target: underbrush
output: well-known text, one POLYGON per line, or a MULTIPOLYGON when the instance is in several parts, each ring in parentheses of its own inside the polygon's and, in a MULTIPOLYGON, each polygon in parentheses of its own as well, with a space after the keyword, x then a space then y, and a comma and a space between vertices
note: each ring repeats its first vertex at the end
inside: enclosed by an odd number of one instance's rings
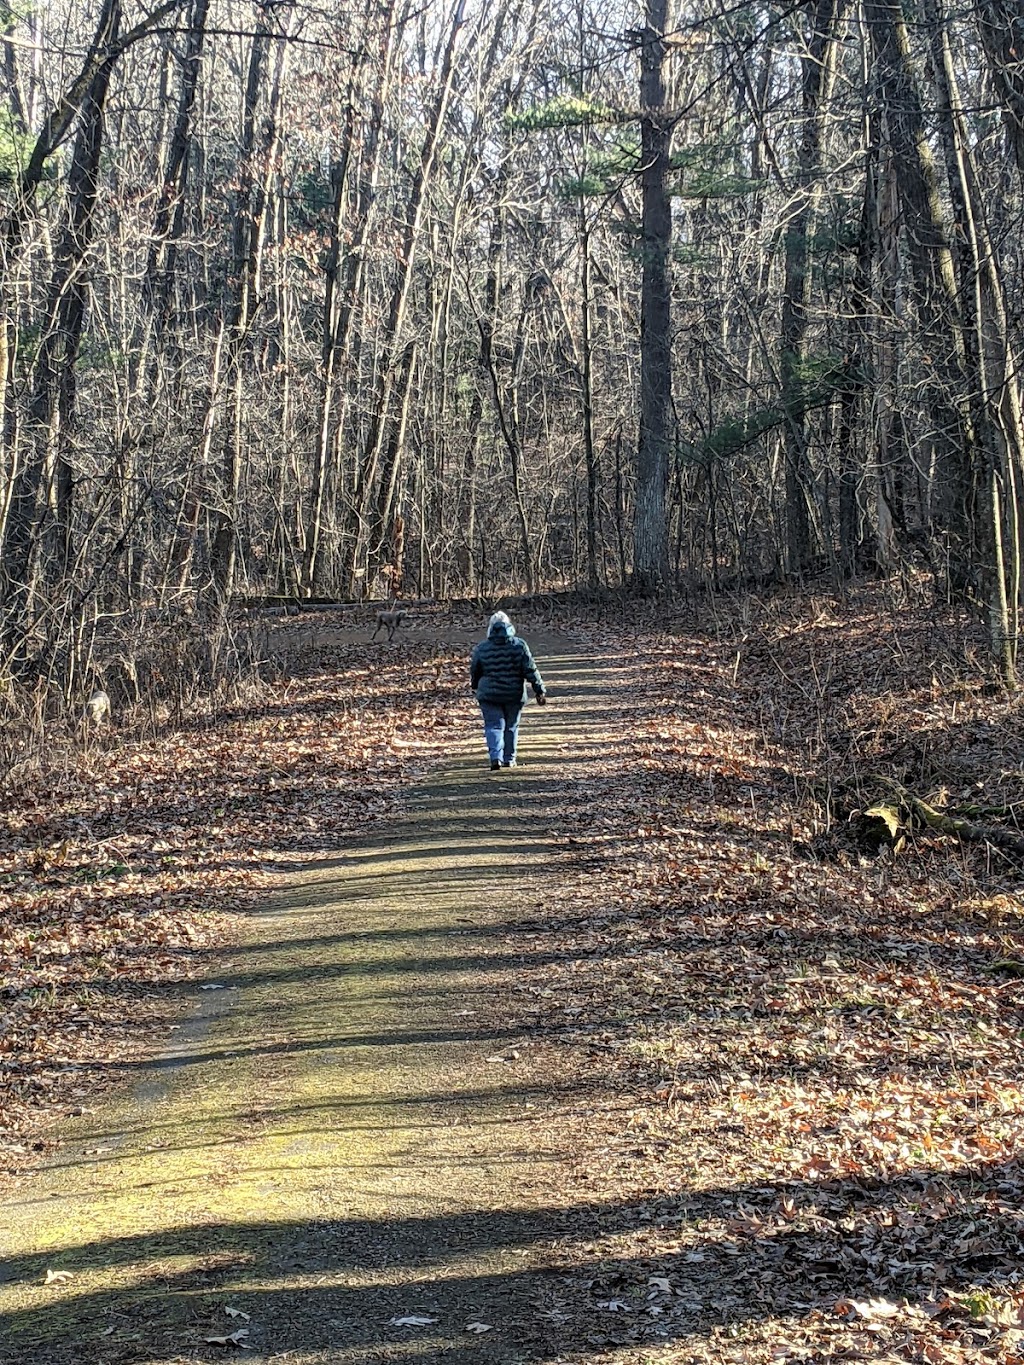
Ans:
POLYGON ((1024 708, 1019 694, 1006 693, 984 653, 983 631, 950 611, 908 604, 898 608, 882 603, 879 589, 849 603, 812 602, 810 610, 768 610, 744 640, 734 673, 745 707, 757 718, 763 752, 776 754, 791 773, 798 809, 810 822, 810 841, 817 856, 847 858, 884 854, 925 857, 936 846, 953 858, 955 881, 977 870, 983 884, 1013 882, 1024 858, 1019 818, 1024 809, 1024 708))
POLYGON ((98 622, 88 639, 44 669, 39 665, 20 681, 8 677, 0 688, 0 791, 17 793, 49 775, 65 775, 90 757, 112 732, 121 740, 146 740, 171 729, 213 722, 224 709, 257 701, 295 662, 274 649, 272 623, 245 616, 219 621, 216 626, 192 613, 161 616, 125 612, 105 629, 98 622), (89 713, 88 700, 99 691, 107 697, 110 711, 98 723, 89 713))

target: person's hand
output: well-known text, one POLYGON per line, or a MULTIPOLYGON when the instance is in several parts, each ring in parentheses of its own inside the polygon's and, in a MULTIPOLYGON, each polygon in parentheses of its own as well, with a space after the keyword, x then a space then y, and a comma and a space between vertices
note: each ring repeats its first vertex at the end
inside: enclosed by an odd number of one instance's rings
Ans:
POLYGON ((545 693, 540 693, 536 698, 537 704, 542 706, 547 703, 547 697, 545 693))

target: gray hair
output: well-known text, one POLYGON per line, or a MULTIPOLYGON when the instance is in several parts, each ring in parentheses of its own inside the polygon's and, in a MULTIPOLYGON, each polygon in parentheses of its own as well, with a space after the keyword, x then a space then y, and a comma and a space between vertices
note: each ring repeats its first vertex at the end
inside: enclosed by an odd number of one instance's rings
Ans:
POLYGON ((488 630, 492 629, 497 625, 503 625, 507 627, 512 627, 512 622, 506 613, 502 611, 496 611, 491 617, 488 623, 488 630))

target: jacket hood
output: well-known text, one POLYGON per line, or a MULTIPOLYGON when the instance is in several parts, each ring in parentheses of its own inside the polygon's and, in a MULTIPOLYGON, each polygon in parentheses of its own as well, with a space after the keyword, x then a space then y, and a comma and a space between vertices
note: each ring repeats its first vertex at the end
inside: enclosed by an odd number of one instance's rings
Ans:
POLYGON ((516 633, 515 628, 511 622, 502 622, 498 621, 490 625, 488 632, 488 638, 493 639, 510 639, 514 637, 516 633))

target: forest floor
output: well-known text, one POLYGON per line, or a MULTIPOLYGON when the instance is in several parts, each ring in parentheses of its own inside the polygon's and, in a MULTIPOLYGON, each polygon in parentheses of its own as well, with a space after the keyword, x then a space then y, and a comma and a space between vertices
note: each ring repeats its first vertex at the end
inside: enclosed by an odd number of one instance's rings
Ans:
POLYGON ((1009 827, 1024 793, 1022 706, 989 685, 963 626, 924 606, 887 603, 877 589, 842 603, 825 597, 759 604, 659 629, 607 619, 554 630, 523 621, 552 691, 551 706, 524 717, 522 768, 490 775, 463 680, 471 630, 438 617, 403 644, 377 646, 331 622, 283 624, 273 647, 298 638, 304 664, 230 709, 141 738, 107 736, 73 763, 12 775, 0 835, 0 1153, 8 1170, 0 1212, 0 1359, 4 1365, 213 1361, 232 1355, 284 1362, 754 1362, 848 1360, 1012 1363, 1024 1358, 1021 864, 1015 850, 908 829, 899 848, 865 848, 863 810, 887 776, 933 801, 1009 827))

